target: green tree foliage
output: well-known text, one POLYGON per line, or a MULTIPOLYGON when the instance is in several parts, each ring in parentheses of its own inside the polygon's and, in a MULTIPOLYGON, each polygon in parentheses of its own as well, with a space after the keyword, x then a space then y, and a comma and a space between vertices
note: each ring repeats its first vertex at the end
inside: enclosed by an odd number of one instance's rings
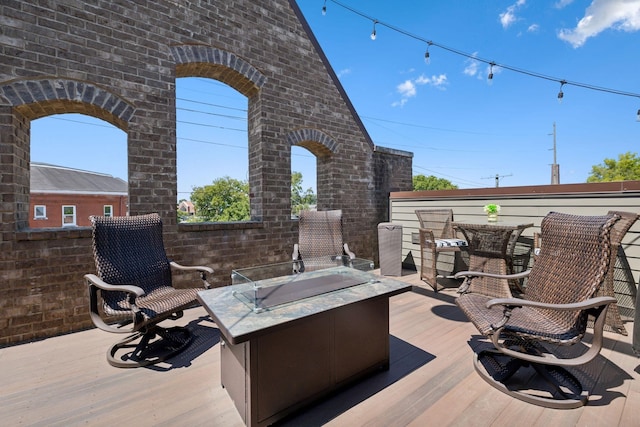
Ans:
POLYGON ((640 179, 640 159, 636 153, 627 152, 618 156, 618 160, 607 158, 605 158, 603 164, 592 166, 592 170, 590 175, 587 179, 587 182, 604 182, 619 181, 636 180, 640 179))
POLYGON ((443 178, 438 178, 432 175, 428 176, 429 177, 420 174, 413 177, 413 191, 426 190, 439 190, 454 189, 458 189, 458 186, 453 184, 449 181, 443 178))
POLYGON ((291 175, 291 203, 292 207, 291 209, 292 215, 299 215, 300 211, 309 208, 309 206, 317 203, 317 197, 311 188, 309 188, 305 191, 303 191, 302 183, 303 181, 302 173, 293 171, 291 175))
POLYGON ((196 213, 200 221, 226 222, 231 221, 246 221, 250 219, 249 185, 248 182, 234 179, 227 176, 214 180, 212 184, 200 187, 194 187, 191 196, 191 200, 194 204, 196 213))

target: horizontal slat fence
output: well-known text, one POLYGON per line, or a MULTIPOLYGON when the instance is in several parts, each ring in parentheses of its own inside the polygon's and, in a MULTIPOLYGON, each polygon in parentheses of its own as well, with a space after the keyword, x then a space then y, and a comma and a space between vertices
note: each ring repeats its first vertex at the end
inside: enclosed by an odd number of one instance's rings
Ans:
MULTIPOLYGON (((483 206, 488 203, 495 203, 501 206, 499 221, 510 223, 533 223, 534 226, 525 230, 521 236, 532 239, 534 233, 539 231, 541 222, 545 215, 551 211, 574 214, 593 215, 603 214, 610 210, 616 210, 640 213, 640 181, 625 182, 624 189, 607 190, 602 184, 565 185, 530 187, 515 187, 495 189, 459 190, 428 192, 411 192, 391 193, 390 202, 390 221, 403 226, 402 257, 406 265, 413 260, 418 269, 420 265, 420 247, 412 235, 418 232, 419 224, 415 209, 436 209, 449 208, 453 210, 455 221, 484 222, 487 217, 483 210, 483 206)), ((622 246, 636 286, 640 277, 640 221, 637 221, 623 239, 622 246)))

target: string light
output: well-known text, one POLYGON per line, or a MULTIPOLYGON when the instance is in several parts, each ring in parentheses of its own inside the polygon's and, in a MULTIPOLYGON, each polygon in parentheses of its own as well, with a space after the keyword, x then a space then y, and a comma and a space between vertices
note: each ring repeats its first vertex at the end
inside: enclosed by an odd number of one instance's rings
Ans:
POLYGON ((563 81, 560 81, 560 88, 559 92, 557 96, 559 104, 560 102, 561 104, 564 96, 564 94, 562 90, 563 86, 567 83, 565 80, 561 80, 563 81))
POLYGON ((429 47, 430 47, 432 43, 430 40, 428 43, 427 41, 427 46, 424 57, 425 57, 425 63, 429 64, 430 62, 430 56, 429 47))
POLYGON ((327 10, 326 5, 326 0, 324 2, 324 4, 322 8, 322 14, 323 16, 326 15, 327 10))
POLYGON ((488 65, 490 65, 490 72, 488 74, 488 80, 490 80, 490 82, 493 78, 493 68, 495 64, 496 63, 492 62, 488 65))
POLYGON ((640 122, 640 108, 637 113, 637 121, 640 122))
POLYGON ((577 82, 565 80, 535 72, 495 62, 481 58, 473 54, 470 54, 448 46, 421 37, 387 23, 380 21, 337 0, 330 0, 335 4, 373 22, 374 24, 370 39, 375 40, 376 36, 376 24, 382 25, 390 29, 413 39, 427 43, 427 49, 425 53, 425 61, 429 62, 430 58, 429 47, 433 45, 450 52, 483 63, 500 67, 500 68, 537 78, 557 82, 561 84, 561 88, 557 98, 561 101, 563 97, 562 86, 567 85, 572 85, 577 87, 619 95, 640 98, 640 93, 629 92, 603 87, 577 82))

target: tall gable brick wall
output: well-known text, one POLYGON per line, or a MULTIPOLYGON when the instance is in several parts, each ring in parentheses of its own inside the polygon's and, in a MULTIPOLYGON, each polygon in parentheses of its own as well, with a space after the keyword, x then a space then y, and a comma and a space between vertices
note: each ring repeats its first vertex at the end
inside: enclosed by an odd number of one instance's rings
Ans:
MULTIPOLYGON (((253 1, 198 1, 142 0, 134 2, 52 0, 45 2, 7 0, 0 3, 0 165, 2 172, 0 191, 0 346, 91 327, 83 274, 95 271, 91 251, 91 232, 88 228, 33 230, 28 228, 29 210, 30 121, 49 115, 70 112, 81 113, 104 119, 127 133, 130 214, 160 212, 165 228, 165 244, 170 257, 181 264, 212 266, 216 271, 212 280, 216 286, 228 285, 231 268, 288 260, 297 235, 297 221, 290 219, 290 145, 301 145, 317 156, 318 209, 343 209, 346 239, 360 257, 377 259, 377 223, 388 220, 388 192, 411 190, 411 154, 374 148, 330 67, 326 65, 293 0, 253 1), (177 224, 175 80, 187 76, 209 77, 228 84, 248 97, 251 222, 229 224, 177 224)), ((176 275, 175 284, 179 287, 192 285, 192 275, 176 275)), ((95 147, 97 160, 104 147, 95 147)))

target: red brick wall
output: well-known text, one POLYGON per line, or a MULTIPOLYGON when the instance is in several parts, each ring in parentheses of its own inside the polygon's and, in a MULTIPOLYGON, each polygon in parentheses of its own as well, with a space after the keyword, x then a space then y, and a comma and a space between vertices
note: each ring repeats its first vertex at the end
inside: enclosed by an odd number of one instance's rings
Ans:
POLYGON ((62 227, 62 206, 71 205, 76 206, 76 226, 90 226, 89 216, 94 215, 103 215, 105 205, 112 205, 112 216, 119 216, 127 214, 127 196, 93 195, 57 194, 46 194, 30 193, 30 200, 29 223, 30 228, 37 228, 58 227, 62 227), (34 206, 41 205, 46 206, 46 219, 38 219, 34 218, 34 206))

